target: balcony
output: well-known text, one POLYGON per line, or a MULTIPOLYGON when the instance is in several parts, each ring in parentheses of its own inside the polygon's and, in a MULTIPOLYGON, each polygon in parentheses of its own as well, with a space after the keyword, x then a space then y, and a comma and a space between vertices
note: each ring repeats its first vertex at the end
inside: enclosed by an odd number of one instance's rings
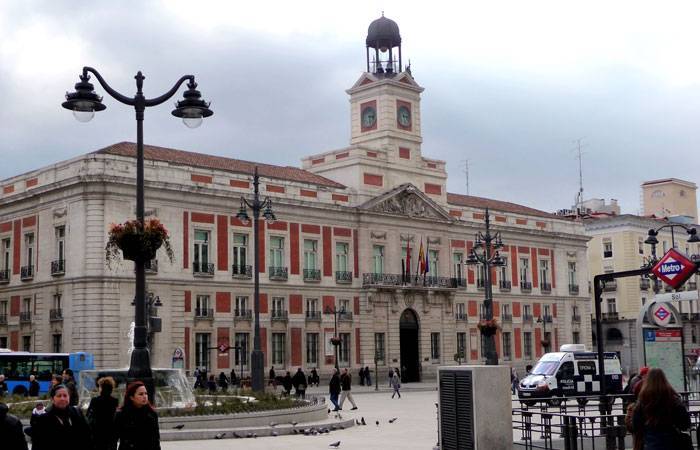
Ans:
POLYGON ((538 321, 538 323, 542 322, 547 323, 552 323, 553 319, 551 315, 543 315, 541 318, 541 322, 539 318, 538 321))
POLYGON ((31 323, 31 312, 27 311, 24 311, 20 312, 20 323, 31 323))
POLYGON ((543 282, 540 285, 540 289, 541 293, 551 293, 552 287, 551 283, 543 282))
POLYGON ((306 313, 306 321, 315 321, 319 322, 322 320, 322 316, 321 311, 313 311, 307 310, 306 313))
POLYGON ((51 309, 50 312, 49 317, 50 315, 50 321, 53 322, 62 321, 63 319, 62 308, 57 308, 59 309, 51 309))
POLYGON ((237 321, 248 321, 252 320, 252 311, 249 309, 235 309, 234 312, 234 322, 237 321))
POLYGON ((335 278, 337 283, 342 284, 348 284, 352 283, 352 276, 353 276, 352 272, 346 271, 336 271, 335 274, 335 278))
POLYGON ((608 292, 617 290, 617 280, 609 280, 604 282, 604 284, 603 291, 608 292))
POLYGON ((288 319, 288 311, 284 310, 272 310, 271 313, 271 320, 274 321, 282 321, 286 322, 288 319))
POLYGON ((570 295, 578 295, 579 293, 579 286, 576 284, 569 284, 569 291, 570 295))
POLYGON ((505 314, 501 314, 501 319, 502 323, 511 323, 512 321, 512 314, 507 314, 503 313, 505 314))
POLYGON ((26 266, 22 266, 20 276, 21 274, 21 280, 29 280, 33 279, 34 275, 34 266, 32 265, 28 265, 26 266))
POLYGON ((532 283, 527 281, 521 281, 520 284, 520 289, 522 293, 530 293, 532 290, 532 283))
POLYGON ((485 289, 485 280, 483 279, 477 279, 476 282, 477 289, 481 290, 485 289))
POLYGON ((458 285, 458 279, 449 277, 421 276, 414 275, 409 277, 399 274, 391 274, 363 273, 363 288, 412 288, 419 289, 423 288, 436 289, 456 289, 458 285))
POLYGON ((288 281, 288 271, 287 267, 278 267, 270 266, 268 269, 269 279, 275 281, 288 281))
POLYGON ((458 287, 466 287, 467 285, 467 280, 464 278, 460 276, 454 278, 455 282, 455 285, 458 287))
POLYGON ((647 278, 640 278, 639 282, 640 290, 648 290, 650 287, 650 280, 647 278))
POLYGON ((346 312, 348 311, 344 312, 339 312, 338 315, 338 321, 352 321, 353 319, 353 313, 351 312, 346 312))
POLYGON ((467 322, 468 318, 467 314, 462 312, 460 313, 455 313, 455 320, 459 322, 467 322))
POLYGON ((0 325, 7 325, 7 315, 3 315, 5 314, 1 315, 0 316, 0 325))
POLYGON ((572 323, 580 323, 581 321, 581 316, 579 315, 574 314, 572 317, 572 323))
POLYGON ((615 321, 619 320, 619 317, 618 312, 605 312, 607 313, 602 313, 602 321, 615 321))
POLYGON ((303 280, 306 282, 320 282, 321 280, 321 271, 318 269, 303 269, 303 280))
POLYGON ((693 290, 697 290, 697 282, 693 281, 689 281, 686 285, 688 290, 692 291, 693 290))
POLYGON ((232 278, 241 279, 252 279, 252 265, 232 265, 232 278))
POLYGON ((533 322, 533 318, 532 314, 524 313, 522 317, 523 324, 524 323, 531 323, 533 322))
POLYGON ((214 313, 213 309, 207 308, 198 308, 196 309, 195 310, 195 319, 214 321, 214 313))
POLYGON ((193 275, 201 277, 214 277, 215 268, 213 263, 197 262, 193 262, 193 275))
POLYGON ((8 269, 4 269, 6 270, 0 270, 0 283, 9 283, 10 279, 10 270, 8 269))
POLYGON ((61 260, 56 260, 51 262, 51 275, 54 276, 64 275, 65 273, 65 260, 63 259, 59 259, 61 260))
POLYGON ((512 285, 511 281, 507 280, 500 280, 499 283, 499 290, 502 292, 510 292, 511 290, 512 285))

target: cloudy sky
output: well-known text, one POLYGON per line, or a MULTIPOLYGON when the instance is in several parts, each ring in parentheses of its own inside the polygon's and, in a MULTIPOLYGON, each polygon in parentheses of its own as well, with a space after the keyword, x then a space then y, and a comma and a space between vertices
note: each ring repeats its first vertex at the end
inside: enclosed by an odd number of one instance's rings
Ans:
POLYGON ((0 109, 0 180, 124 140, 135 140, 134 111, 106 97, 107 109, 85 125, 59 106, 66 90, 72 89, 84 64, 97 68, 118 91, 134 94, 133 74, 143 70, 146 96, 161 95, 183 74, 194 73, 204 97, 211 101, 215 115, 194 131, 170 115, 171 103, 146 111, 145 143, 276 164, 299 165, 303 156, 345 146, 349 143, 349 106, 345 92, 364 71, 366 27, 383 12, 400 25, 405 60, 410 58, 415 79, 425 88, 422 101, 423 155, 448 161, 449 192, 466 192, 463 160, 469 160, 470 194, 511 201, 550 211, 571 206, 578 187, 578 165, 574 140, 582 138, 585 197, 618 198, 624 212, 639 212, 639 184, 645 180, 675 176, 699 183, 697 154, 700 129, 700 2, 586 1, 474 1, 456 2, 354 1, 240 2, 222 1, 32 1, 8 0, 0 2, 0 86, 4 107, 0 109))

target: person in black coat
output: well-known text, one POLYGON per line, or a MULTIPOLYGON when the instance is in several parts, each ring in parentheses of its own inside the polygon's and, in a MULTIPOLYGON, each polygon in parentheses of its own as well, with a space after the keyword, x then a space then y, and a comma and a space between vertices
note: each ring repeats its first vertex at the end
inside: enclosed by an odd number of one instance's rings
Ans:
POLYGON ((52 403, 46 410, 45 414, 34 416, 31 423, 32 427, 32 450, 64 450, 87 449, 92 448, 90 429, 80 410, 74 406, 70 406, 70 394, 68 388, 64 385, 60 384, 53 387, 49 393, 52 403))
POLYGON ((30 383, 30 384, 27 396, 31 397, 37 397, 39 396, 40 386, 38 382, 35 375, 30 375, 30 379, 29 377, 30 383))
POLYGON ((112 377, 103 377, 97 382, 100 389, 100 395, 91 399, 87 412, 87 420, 92 432, 94 445, 95 450, 114 450, 117 448, 116 443, 116 438, 113 425, 115 414, 118 404, 118 400, 111 395, 115 386, 115 383, 112 377))
POLYGON ((221 372, 219 376, 218 383, 220 387, 223 392, 226 392, 228 388, 228 380, 224 372, 221 372))
POLYGON ((69 367, 62 372, 63 384, 68 388, 70 395, 70 406, 77 406, 79 403, 79 397, 74 377, 73 371, 69 367))
POLYGON ((287 371, 285 376, 283 377, 282 384, 284 390, 284 394, 288 396, 290 395, 291 390, 293 386, 293 380, 289 371, 287 371))
POLYGON ((341 383, 338 369, 334 369, 334 372, 329 383, 329 387, 330 401, 335 407, 333 411, 338 411, 341 409, 338 402, 338 399, 341 392, 341 383))
POLYGON ((116 412, 114 425, 119 443, 119 450, 161 450, 160 438, 157 414, 150 404, 144 382, 137 381, 128 385, 125 395, 123 407, 116 412))
POLYGON ((293 378, 292 377, 292 382, 294 386, 297 398, 305 399, 305 392, 307 387, 306 383, 307 383, 306 377, 304 373, 300 367, 298 369, 293 378))
POLYGON ((3 448, 15 450, 27 450, 28 448, 26 440, 24 435, 21 421, 15 416, 11 414, 8 414, 8 407, 5 403, 0 403, 0 436, 2 436, 2 444, 3 448))

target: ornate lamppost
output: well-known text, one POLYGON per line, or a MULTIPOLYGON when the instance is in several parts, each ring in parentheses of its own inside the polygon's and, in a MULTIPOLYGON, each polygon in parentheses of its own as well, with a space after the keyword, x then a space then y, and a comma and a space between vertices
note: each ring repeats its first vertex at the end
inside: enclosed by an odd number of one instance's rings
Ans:
MULTIPOLYGON (((129 106, 133 106, 136 114, 137 132, 137 181, 136 216, 143 230, 144 218, 144 167, 143 126, 145 108, 160 105, 171 98, 185 81, 189 81, 183 99, 177 102, 172 114, 183 119, 184 124, 190 128, 195 128, 201 125, 203 118, 211 116, 213 113, 209 108, 210 103, 202 100, 193 75, 183 75, 168 92, 158 97, 147 99, 142 92, 144 77, 140 70, 135 76, 137 91, 133 97, 123 95, 109 86, 96 69, 85 66, 80 77, 80 82, 76 83, 74 92, 66 93, 66 101, 61 105, 67 109, 72 110, 75 118, 81 122, 89 122, 94 116, 95 111, 101 111, 106 109, 101 97, 94 90, 93 84, 89 82, 91 72, 109 95, 118 101, 129 106)), ((147 312, 145 285, 145 259, 137 257, 134 261, 135 265, 135 321, 133 349, 128 374, 129 381, 139 380, 145 383, 152 403, 154 398, 154 388, 147 339, 148 327, 146 322, 147 312)))
POLYGON ((241 196, 241 205, 236 217, 244 224, 250 223, 250 219, 247 212, 247 207, 251 208, 253 216, 254 258, 254 332, 253 349, 251 353, 251 387, 253 391, 260 392, 264 390, 264 353, 261 348, 259 311, 260 307, 259 278, 259 219, 261 211, 264 218, 268 224, 273 223, 276 219, 274 212, 272 210, 272 203, 269 197, 261 200, 259 193, 259 180, 258 169, 256 165, 253 179, 254 193, 252 202, 241 196))
POLYGON ((503 266, 505 262, 499 254, 498 250, 503 247, 499 231, 491 235, 489 214, 488 207, 485 210, 485 233, 480 232, 476 233, 474 246, 465 263, 468 265, 481 265, 484 271, 484 286, 485 296, 483 304, 484 314, 483 322, 485 326, 480 327, 482 341, 486 343, 484 346, 487 365, 498 365, 498 357, 495 344, 495 335, 496 328, 493 313, 493 305, 491 279, 491 267, 503 266))
POLYGON ((344 306, 338 309, 334 305, 332 308, 327 306, 325 309, 324 313, 329 315, 333 315, 334 319, 334 336, 332 340, 332 344, 335 350, 335 368, 339 370, 339 363, 338 363, 340 340, 338 335, 337 326, 337 319, 338 315, 342 315, 346 313, 345 307, 344 306))

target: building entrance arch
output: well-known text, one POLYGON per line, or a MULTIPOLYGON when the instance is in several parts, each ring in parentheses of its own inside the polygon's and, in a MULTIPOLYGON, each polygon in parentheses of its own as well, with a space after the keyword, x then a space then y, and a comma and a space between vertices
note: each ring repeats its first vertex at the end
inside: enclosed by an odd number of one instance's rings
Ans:
POLYGON ((419 340, 420 332, 418 317, 415 311, 411 308, 407 308, 402 312, 399 325, 400 329, 400 365, 401 377, 403 382, 416 382, 420 381, 421 374, 420 367, 419 340))

